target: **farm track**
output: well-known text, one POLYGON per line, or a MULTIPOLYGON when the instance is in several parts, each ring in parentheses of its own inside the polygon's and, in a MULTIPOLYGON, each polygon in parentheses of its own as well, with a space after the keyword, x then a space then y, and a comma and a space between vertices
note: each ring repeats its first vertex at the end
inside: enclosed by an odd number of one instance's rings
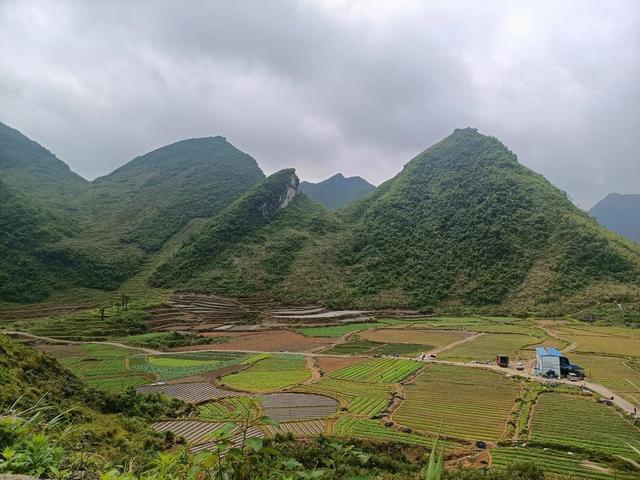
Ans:
POLYGON ((476 339, 485 334, 482 332, 478 332, 475 334, 460 340, 431 350, 423 353, 428 354, 438 354, 451 349, 457 346, 468 342, 476 339))

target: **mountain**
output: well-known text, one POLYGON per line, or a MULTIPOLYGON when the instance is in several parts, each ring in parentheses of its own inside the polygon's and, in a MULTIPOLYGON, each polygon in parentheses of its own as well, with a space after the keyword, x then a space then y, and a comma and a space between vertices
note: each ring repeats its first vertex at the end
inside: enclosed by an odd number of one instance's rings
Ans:
POLYGON ((596 204, 589 212, 601 225, 631 240, 640 242, 640 194, 626 194, 610 193, 603 199, 596 204))
POLYGON ((155 285, 215 291, 221 293, 244 296, 268 291, 285 277, 298 253, 305 248, 314 236, 332 228, 332 215, 319 205, 309 200, 299 189, 299 181, 293 169, 286 169, 272 175, 243 195, 210 221, 191 242, 187 242, 173 258, 159 267, 153 278, 155 285), (237 264, 235 259, 243 259, 237 264))
MULTIPOLYGON (((622 302, 632 316, 640 304, 640 248, 606 231, 569 201, 566 195, 542 177, 518 163, 517 157, 495 138, 479 134, 475 129, 460 129, 411 160, 397 176, 377 188, 372 194, 333 214, 310 202, 303 194, 297 194, 291 204, 268 215, 257 215, 256 205, 266 202, 254 189, 251 203, 235 204, 156 273, 156 279, 161 285, 240 295, 264 294, 286 303, 322 302, 328 306, 369 308, 408 307, 440 312, 483 311, 497 313, 578 314, 593 305, 615 314, 622 302), (238 226, 248 223, 252 228, 238 232, 238 226)), ((279 186, 270 195, 282 197, 287 180, 269 182, 279 186)))
POLYGON ((302 192, 315 201, 329 209, 334 210, 353 202, 363 197, 375 189, 375 187, 359 176, 345 178, 341 173, 339 173, 319 183, 301 182, 300 187, 302 192))
POLYGON ((86 193, 77 199, 77 207, 83 214, 87 231, 85 236, 92 241, 104 242, 117 246, 129 244, 148 252, 156 251, 173 235, 186 225, 191 219, 215 215, 239 195, 265 177, 253 158, 237 149, 220 136, 184 140, 158 149, 136 158, 108 175, 95 180, 86 193))
POLYGON ((0 122, 0 176, 6 184, 29 196, 32 200, 49 207, 64 209, 73 198, 89 186, 89 182, 80 176, 71 171, 67 165, 46 149, 34 141, 28 138, 18 131, 0 122))

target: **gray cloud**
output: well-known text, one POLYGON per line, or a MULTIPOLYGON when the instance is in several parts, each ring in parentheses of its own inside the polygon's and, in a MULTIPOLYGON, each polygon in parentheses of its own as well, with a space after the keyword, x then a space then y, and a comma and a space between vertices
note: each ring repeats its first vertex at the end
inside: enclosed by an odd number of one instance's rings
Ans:
POLYGON ((47 146, 79 173, 90 178, 105 174, 137 155, 179 139, 219 134, 255 157, 267 172, 294 165, 304 179, 319 180, 340 171, 379 183, 396 174, 412 156, 458 127, 474 126, 499 138, 517 153, 521 162, 546 176, 586 209, 609 191, 638 192, 640 167, 640 3, 634 0, 541 2, 495 1, 287 1, 94 1, 0 0, 0 119, 47 146))

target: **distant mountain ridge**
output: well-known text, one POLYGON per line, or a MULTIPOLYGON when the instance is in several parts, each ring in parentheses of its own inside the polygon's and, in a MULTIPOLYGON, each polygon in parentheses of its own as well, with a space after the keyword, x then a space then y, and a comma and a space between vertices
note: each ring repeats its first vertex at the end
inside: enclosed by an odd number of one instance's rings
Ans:
POLYGON ((590 209, 589 214, 594 217, 603 226, 633 241, 640 242, 640 194, 628 194, 610 193, 590 209))
POLYGON ((339 173, 319 183, 314 183, 303 181, 300 185, 301 191, 312 199, 331 210, 338 209, 363 197, 375 189, 375 187, 359 176, 349 177, 344 177, 342 173, 339 173))

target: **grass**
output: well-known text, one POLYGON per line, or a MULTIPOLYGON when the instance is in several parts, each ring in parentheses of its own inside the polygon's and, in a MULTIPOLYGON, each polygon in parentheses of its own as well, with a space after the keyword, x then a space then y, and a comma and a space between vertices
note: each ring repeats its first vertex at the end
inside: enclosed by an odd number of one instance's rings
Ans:
POLYGON ((418 328, 413 326, 406 328, 387 328, 368 331, 361 334, 362 338, 370 341, 388 343, 402 343, 421 344, 422 351, 427 351, 435 348, 444 346, 454 342, 462 340, 473 334, 471 332, 456 330, 443 330, 418 328))
POLYGON ((415 356, 426 350, 430 350, 430 347, 420 344, 396 343, 382 343, 365 340, 357 338, 349 342, 337 345, 323 352, 324 353, 345 355, 354 354, 354 355, 363 354, 371 355, 376 354, 386 355, 415 356))
POLYGON ((534 409, 531 424, 531 439, 541 443, 560 446, 572 446, 577 448, 610 454, 619 454, 640 463, 640 430, 619 415, 611 408, 596 403, 592 397, 552 393, 543 393, 539 397, 534 409))
POLYGON ((354 340, 346 343, 336 345, 329 349, 323 352, 324 353, 345 355, 348 354, 364 354, 382 345, 382 344, 365 340, 360 340, 362 339, 358 338, 354 340))
POLYGON ((497 440, 502 437, 509 414, 519 393, 519 384, 496 373, 477 368, 462 367, 443 365, 432 365, 415 379, 414 383, 405 387, 405 399, 394 413, 393 419, 400 424, 428 433, 437 433, 442 422, 442 434, 456 438, 474 440, 497 440))
POLYGON ((384 323, 378 322, 372 323, 354 323, 336 326, 318 327, 308 327, 295 329, 296 332, 309 337, 339 337, 348 333, 365 330, 384 325, 384 323))
POLYGON ((262 359, 254 363, 247 369, 241 372, 228 375, 222 378, 222 383, 232 389, 255 392, 266 392, 279 390, 286 387, 300 383, 306 380, 310 377, 310 373, 306 366, 305 357, 297 355, 274 355, 262 359))
POLYGON ((532 353, 523 351, 525 347, 538 343, 542 340, 540 337, 518 334, 503 334, 487 333, 440 353, 440 358, 461 361, 468 361, 472 360, 481 361, 491 361, 495 359, 496 355, 503 354, 518 359, 527 359, 532 353))
POLYGON ((333 428, 333 432, 336 436, 361 438, 396 443, 413 444, 426 446, 433 442, 431 439, 420 435, 409 433, 401 432, 383 425, 379 421, 349 416, 340 416, 333 428))
POLYGON ((330 377, 339 379, 357 381, 381 383, 394 383, 402 380, 422 367, 422 364, 410 360, 381 358, 367 361, 343 368, 334 372, 330 373, 330 377))

